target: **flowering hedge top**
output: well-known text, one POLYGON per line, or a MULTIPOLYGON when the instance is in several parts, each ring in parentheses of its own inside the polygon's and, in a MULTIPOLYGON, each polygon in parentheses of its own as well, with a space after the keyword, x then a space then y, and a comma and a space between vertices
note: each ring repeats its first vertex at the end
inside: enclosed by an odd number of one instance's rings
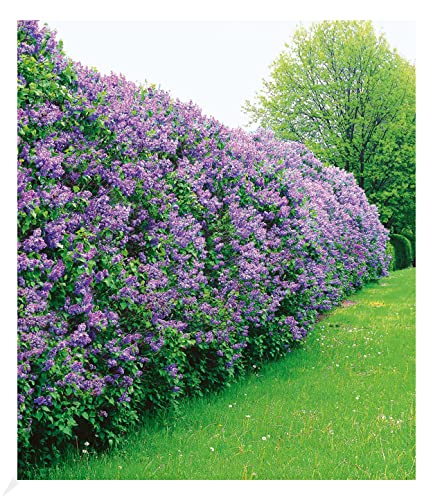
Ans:
POLYGON ((227 128, 214 119, 203 116, 194 104, 175 101, 165 92, 138 86, 115 74, 106 76, 67 59, 52 33, 32 21, 18 22, 18 241, 19 418, 28 443, 44 439, 39 426, 48 426, 67 439, 83 418, 103 441, 121 427, 122 411, 128 411, 128 419, 141 408, 162 404, 179 393, 197 393, 223 384, 232 374, 245 369, 257 358, 278 356, 308 332, 320 312, 328 310, 365 282, 386 274, 387 262, 385 252, 387 233, 380 223, 376 208, 370 205, 352 175, 333 167, 326 168, 300 143, 278 141, 271 133, 261 130, 253 134, 227 128), (51 409, 58 411, 59 419, 48 418, 51 409))

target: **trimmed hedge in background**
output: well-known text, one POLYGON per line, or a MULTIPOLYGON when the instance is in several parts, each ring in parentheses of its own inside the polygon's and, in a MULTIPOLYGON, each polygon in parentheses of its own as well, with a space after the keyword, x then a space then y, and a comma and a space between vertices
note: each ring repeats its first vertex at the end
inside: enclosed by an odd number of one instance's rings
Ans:
POLYGON ((277 141, 272 134, 261 130, 253 134, 228 128, 201 113, 195 105, 174 100, 165 92, 136 85, 117 75, 104 76, 65 57, 52 32, 32 21, 18 22, 18 426, 20 467, 35 459, 48 461, 66 445, 91 441, 93 446, 116 443, 148 409, 166 408, 183 395, 199 395, 222 387, 255 364, 287 354, 312 328, 319 314, 332 308, 365 283, 386 275, 389 259, 386 255, 387 232, 380 222, 376 207, 370 205, 352 175, 333 167, 325 168, 302 143, 277 141))
POLYGON ((412 256, 412 260, 411 265, 416 266, 416 236, 412 231, 403 229, 404 230, 400 233, 404 236, 409 240, 411 244, 412 256))
POLYGON ((411 243, 407 237, 398 234, 394 234, 390 236, 390 241, 394 248, 395 255, 394 266, 394 270, 398 270, 406 268, 411 266, 414 258, 411 243))

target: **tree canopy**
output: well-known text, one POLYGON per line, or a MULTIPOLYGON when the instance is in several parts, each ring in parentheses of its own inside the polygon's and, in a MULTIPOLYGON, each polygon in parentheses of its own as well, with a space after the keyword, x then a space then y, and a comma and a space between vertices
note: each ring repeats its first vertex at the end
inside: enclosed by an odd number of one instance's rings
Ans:
POLYGON ((371 21, 326 21, 297 29, 291 42, 272 64, 270 77, 263 81, 263 87, 257 94, 254 102, 247 101, 243 109, 249 114, 252 122, 273 130, 279 138, 304 142, 327 164, 331 164, 352 172, 370 200, 378 206, 382 221, 393 232, 405 232, 413 241, 415 232, 415 67, 390 48, 383 34, 376 33, 371 21))

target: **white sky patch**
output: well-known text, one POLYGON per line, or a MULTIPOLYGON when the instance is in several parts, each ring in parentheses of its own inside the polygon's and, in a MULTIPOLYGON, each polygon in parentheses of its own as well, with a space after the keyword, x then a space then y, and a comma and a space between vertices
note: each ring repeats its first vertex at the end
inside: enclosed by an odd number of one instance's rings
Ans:
MULTIPOLYGON (((247 99, 252 100, 262 86, 262 79, 268 77, 270 64, 285 49, 285 43, 289 43, 297 27, 301 24, 308 26, 311 21, 145 21, 53 21, 45 20, 49 27, 57 31, 59 39, 63 40, 66 54, 74 60, 98 69, 102 73, 122 73, 129 81, 153 83, 170 93, 172 97, 185 101, 191 100, 201 108, 204 114, 213 116, 225 125, 246 128, 249 118, 240 110, 247 99)), ((415 61, 415 23, 402 21, 379 21, 374 23, 378 30, 383 30, 389 43, 405 58, 415 61)))

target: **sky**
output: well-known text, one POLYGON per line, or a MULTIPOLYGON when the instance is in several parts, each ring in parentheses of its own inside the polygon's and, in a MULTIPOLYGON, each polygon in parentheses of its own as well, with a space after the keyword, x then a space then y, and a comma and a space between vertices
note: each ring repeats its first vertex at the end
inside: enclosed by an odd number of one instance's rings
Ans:
MULTIPOLYGON (((204 114, 212 116, 230 127, 247 127, 249 118, 240 110, 247 99, 252 100, 262 86, 262 79, 268 77, 270 64, 283 51, 299 24, 308 26, 310 21, 158 21, 151 22, 77 21, 60 21, 44 19, 48 26, 58 32, 58 39, 63 40, 65 53, 74 60, 98 69, 102 73, 121 73, 134 82, 155 84, 170 93, 172 97, 185 101, 191 100, 201 108, 204 114)), ((415 63, 415 21, 374 21, 377 31, 383 31, 391 47, 395 47, 400 55, 415 63)))

